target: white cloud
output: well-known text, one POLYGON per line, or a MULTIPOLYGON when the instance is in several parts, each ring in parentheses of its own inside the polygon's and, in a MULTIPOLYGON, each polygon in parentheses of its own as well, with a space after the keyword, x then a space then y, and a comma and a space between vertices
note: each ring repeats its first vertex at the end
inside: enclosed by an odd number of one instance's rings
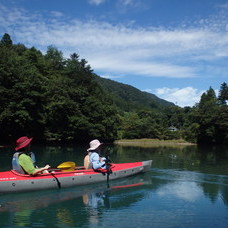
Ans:
POLYGON ((200 101, 201 95, 206 91, 199 90, 191 87, 179 88, 172 88, 162 87, 164 88, 160 88, 156 89, 155 94, 156 95, 161 98, 174 103, 182 107, 189 106, 193 106, 200 101))
POLYGON ((123 75, 116 75, 118 76, 112 75, 99 75, 100 77, 108 79, 112 79, 112 80, 124 77, 123 75))
MULTIPOLYGON (((29 46, 35 46, 42 50, 50 45, 54 45, 64 52, 65 55, 70 53, 77 52, 84 58, 86 58, 91 66, 95 71, 105 75, 138 75, 150 77, 188 78, 193 77, 198 77, 200 72, 205 68, 205 64, 209 66, 211 61, 228 58, 228 34, 225 28, 228 25, 227 20, 220 20, 216 17, 216 21, 208 20, 202 20, 198 22, 195 28, 189 27, 182 27, 174 29, 168 28, 152 28, 134 27, 122 25, 113 25, 109 23, 93 21, 88 21, 84 22, 75 19, 67 20, 57 20, 63 15, 59 12, 51 12, 55 16, 55 20, 47 20, 42 15, 32 14, 21 9, 8 9, 0 4, 0 31, 12 34, 17 41, 29 46)), ((90 3, 98 5, 104 3, 106 0, 90 0, 90 3)), ((134 1, 124 0, 125 4, 129 4, 134 1)), ((216 71, 219 67, 215 66, 213 70, 216 71)), ((227 73, 227 68, 223 70, 227 73)))
POLYGON ((193 68, 175 65, 173 64, 159 63, 147 61, 143 61, 139 59, 135 59, 135 57, 132 57, 124 58, 123 55, 126 54, 119 51, 118 54, 112 53, 112 56, 108 55, 108 53, 102 57, 98 58, 96 57, 98 56, 91 56, 89 62, 94 66, 101 71, 106 72, 115 72, 115 74, 123 74, 128 75, 126 74, 137 75, 143 75, 149 77, 161 77, 180 78, 195 77, 195 74, 193 68), (119 55, 123 57, 122 58, 117 56, 119 55))
POLYGON ((225 3, 218 6, 219 7, 224 9, 228 9, 228 3, 225 3))
POLYGON ((64 14, 62 12, 56 11, 51 11, 50 14, 55 17, 62 17, 64 14))
POLYGON ((99 5, 105 2, 107 0, 89 0, 89 2, 90 4, 99 5))
POLYGON ((135 0, 119 0, 120 3, 127 6, 127 5, 131 5, 135 4, 135 0))

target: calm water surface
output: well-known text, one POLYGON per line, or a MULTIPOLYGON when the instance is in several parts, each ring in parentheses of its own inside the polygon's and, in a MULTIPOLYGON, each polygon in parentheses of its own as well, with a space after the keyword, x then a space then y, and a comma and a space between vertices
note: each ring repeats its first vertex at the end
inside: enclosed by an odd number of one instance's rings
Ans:
MULTIPOLYGON (((133 147, 106 145, 104 149, 110 153, 113 162, 130 162, 153 159, 153 163, 150 171, 144 174, 110 182, 109 190, 105 183, 58 190, 54 190, 26 193, 5 194, 0 196, 0 227, 108 227, 112 226, 119 227, 215 227, 228 227, 228 147, 171 146, 133 147), (121 187, 135 183, 134 187, 121 187)), ((36 154, 39 166, 50 164, 53 168, 65 161, 75 161, 77 165, 82 165, 86 147, 67 146, 63 147, 57 146, 32 146, 33 150, 36 154)), ((11 169, 11 158, 13 153, 10 149, 0 148, 0 171, 11 169)))

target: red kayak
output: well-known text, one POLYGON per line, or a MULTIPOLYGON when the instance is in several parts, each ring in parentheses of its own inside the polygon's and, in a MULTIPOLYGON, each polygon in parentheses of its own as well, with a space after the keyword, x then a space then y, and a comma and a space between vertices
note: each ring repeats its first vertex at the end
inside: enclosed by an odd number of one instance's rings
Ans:
POLYGON ((147 161, 130 163, 112 164, 111 169, 112 172, 108 174, 106 170, 100 171, 95 171, 92 169, 86 169, 82 168, 73 170, 67 172, 60 169, 53 169, 52 172, 45 174, 40 174, 35 176, 20 174, 14 170, 2 172, 0 172, 0 193, 20 192, 29 191, 43 190, 50 189, 63 188, 89 184, 104 181, 127 177, 150 170, 152 161, 151 160, 147 161))

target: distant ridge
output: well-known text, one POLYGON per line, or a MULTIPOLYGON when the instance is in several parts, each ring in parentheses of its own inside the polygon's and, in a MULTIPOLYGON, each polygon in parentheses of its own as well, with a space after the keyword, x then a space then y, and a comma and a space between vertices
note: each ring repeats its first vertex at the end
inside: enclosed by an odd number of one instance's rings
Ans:
POLYGON ((175 106, 175 104, 159 98, 155 95, 147 92, 143 92, 136 88, 132 86, 114 81, 112 80, 103 78, 99 76, 95 75, 95 79, 97 82, 102 88, 105 91, 111 96, 114 102, 121 110, 126 111, 136 111, 142 109, 150 109, 161 110, 165 108, 166 107, 175 106))

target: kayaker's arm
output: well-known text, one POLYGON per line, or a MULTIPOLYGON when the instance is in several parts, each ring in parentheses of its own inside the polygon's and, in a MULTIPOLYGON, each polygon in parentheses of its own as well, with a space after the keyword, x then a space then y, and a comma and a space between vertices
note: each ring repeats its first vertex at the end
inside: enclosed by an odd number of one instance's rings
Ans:
POLYGON ((50 165, 46 165, 45 167, 39 168, 35 168, 34 173, 33 171, 32 175, 35 175, 49 169, 50 167, 50 165))

